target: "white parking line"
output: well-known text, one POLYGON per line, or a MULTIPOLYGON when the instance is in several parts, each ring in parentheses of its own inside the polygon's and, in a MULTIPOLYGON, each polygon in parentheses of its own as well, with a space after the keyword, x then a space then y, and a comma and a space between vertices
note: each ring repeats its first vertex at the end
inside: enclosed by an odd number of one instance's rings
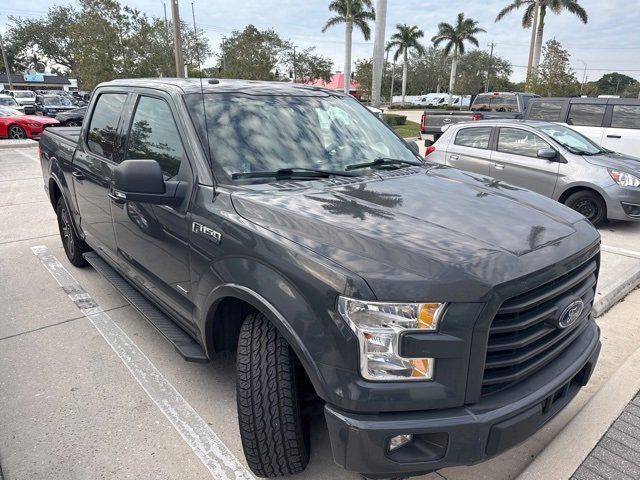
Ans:
POLYGON ((40 165, 40 160, 38 157, 37 152, 33 152, 29 148, 30 152, 25 152, 24 149, 16 148, 18 149, 11 149, 11 153, 18 154, 29 159, 30 160, 40 165))
POLYGON ((216 480, 248 480, 254 478, 207 424, 126 334, 97 304, 49 250, 46 246, 35 246, 30 248, 80 310, 91 322, 121 360, 142 388, 174 427, 216 480))
POLYGON ((601 250, 605 252, 617 254, 634 258, 640 259, 640 251, 631 250, 615 247, 605 245, 601 245, 601 250))

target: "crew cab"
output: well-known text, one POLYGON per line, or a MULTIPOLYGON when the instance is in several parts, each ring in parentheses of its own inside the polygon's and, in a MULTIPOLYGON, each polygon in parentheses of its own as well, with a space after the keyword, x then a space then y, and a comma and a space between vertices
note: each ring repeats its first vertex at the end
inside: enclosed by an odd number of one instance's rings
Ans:
POLYGON ((447 127, 453 124, 472 121, 502 119, 513 119, 522 118, 529 102, 539 96, 529 93, 497 92, 483 93, 476 96, 468 111, 460 110, 426 110, 421 117, 421 125, 420 130, 422 134, 429 134, 434 136, 434 142, 441 136, 443 127, 447 127))
POLYGON ((416 475, 444 467, 479 463, 524 441, 562 410, 589 380, 600 351, 599 330, 591 315, 600 262, 599 234, 583 216, 543 196, 478 175, 429 163, 358 101, 342 93, 304 85, 233 80, 139 79, 107 81, 96 88, 82 126, 46 129, 40 141, 44 185, 57 216, 65 252, 72 265, 96 267, 159 330, 186 361, 215 362, 218 353, 232 351, 237 355, 237 403, 241 438, 248 467, 261 478, 300 473, 309 461, 309 418, 316 412, 324 415, 336 464, 374 479, 416 475))

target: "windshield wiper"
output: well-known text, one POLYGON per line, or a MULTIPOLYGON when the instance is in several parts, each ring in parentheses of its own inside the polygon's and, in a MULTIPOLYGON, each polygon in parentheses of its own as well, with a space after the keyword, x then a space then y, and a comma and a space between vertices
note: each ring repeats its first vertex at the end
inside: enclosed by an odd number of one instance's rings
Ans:
POLYGON ((240 172, 232 173, 231 178, 233 179, 267 178, 272 177, 279 179, 289 179, 294 177, 302 179, 327 178, 334 176, 353 177, 358 175, 344 171, 316 169, 310 168, 292 167, 294 168, 285 168, 272 171, 240 172))
POLYGON ((362 163, 358 164, 354 164, 346 166, 345 169, 347 171, 364 168, 391 165, 403 164, 417 166, 422 166, 422 163, 407 160, 381 157, 369 162, 362 163))

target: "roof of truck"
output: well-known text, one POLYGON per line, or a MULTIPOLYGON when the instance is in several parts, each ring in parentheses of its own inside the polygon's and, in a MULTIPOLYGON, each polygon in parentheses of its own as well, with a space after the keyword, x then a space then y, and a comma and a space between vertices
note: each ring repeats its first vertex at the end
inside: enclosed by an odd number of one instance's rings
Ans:
POLYGON ((340 92, 319 87, 289 82, 242 80, 229 79, 193 78, 138 78, 136 79, 120 79, 102 83, 98 87, 114 86, 137 87, 171 87, 181 89, 185 94, 200 93, 241 93, 257 95, 288 95, 311 96, 344 95, 340 92))

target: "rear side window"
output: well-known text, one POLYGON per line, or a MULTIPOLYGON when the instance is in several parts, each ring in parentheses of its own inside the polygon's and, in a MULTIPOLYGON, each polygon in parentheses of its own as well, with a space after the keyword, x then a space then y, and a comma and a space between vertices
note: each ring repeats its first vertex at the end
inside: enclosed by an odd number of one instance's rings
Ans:
POLYGON ((583 126, 587 126, 602 127, 606 105, 602 104, 572 104, 570 107, 567 123, 570 125, 583 126))
POLYGON ((489 149, 489 143, 492 127, 475 127, 473 128, 464 128, 459 130, 455 138, 454 144, 460 146, 482 149, 489 149))
POLYGON ((95 154, 101 156, 110 160, 113 159, 116 148, 118 121, 119 123, 127 96, 126 94, 114 93, 106 93, 99 96, 89 126, 87 138, 87 144, 90 151, 95 154))
POLYGON ((613 105, 613 113, 611 127, 616 128, 640 129, 640 105, 613 105))
POLYGON ((168 104, 163 100, 156 98, 141 96, 138 102, 128 137, 128 144, 125 159, 151 159, 157 161, 166 177, 172 177, 177 174, 185 154, 177 128, 168 104))
POLYGON ((518 112, 518 106, 516 96, 512 94, 509 95, 479 94, 474 101, 472 109, 473 111, 510 112, 518 112))
POLYGON ((560 102, 540 101, 536 101, 529 104, 529 114, 527 118, 531 120, 539 120, 553 122, 557 122, 561 120, 561 115, 563 104, 560 102))
POLYGON ((498 151, 522 156, 537 157, 538 150, 551 147, 548 143, 534 133, 528 131, 515 128, 501 128, 498 140, 498 151))

